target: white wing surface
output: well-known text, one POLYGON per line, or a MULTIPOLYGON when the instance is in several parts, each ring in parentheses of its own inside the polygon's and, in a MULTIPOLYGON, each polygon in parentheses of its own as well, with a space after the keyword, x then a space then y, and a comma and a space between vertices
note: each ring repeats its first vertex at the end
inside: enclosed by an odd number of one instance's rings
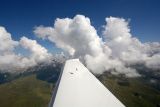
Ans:
POLYGON ((52 107, 125 107, 107 88, 85 67, 78 59, 70 59, 72 60, 67 60, 64 66, 64 68, 62 72, 58 81, 58 83, 52 97, 52 99, 49 106, 52 107))

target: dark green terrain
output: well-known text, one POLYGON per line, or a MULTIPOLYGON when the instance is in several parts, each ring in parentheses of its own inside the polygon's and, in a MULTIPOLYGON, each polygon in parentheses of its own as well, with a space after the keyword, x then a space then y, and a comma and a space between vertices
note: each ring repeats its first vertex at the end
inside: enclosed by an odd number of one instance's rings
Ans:
POLYGON ((49 101, 51 96, 52 84, 47 83, 47 82, 36 79, 36 76, 34 75, 30 75, 32 76, 28 76, 14 80, 10 82, 0 85, 0 107, 47 107, 49 101))
POLYGON ((160 107, 160 90, 157 89, 153 86, 151 85, 154 83, 149 84, 144 78, 126 78, 122 76, 115 76, 108 74, 107 75, 103 75, 99 77, 99 78, 104 85, 119 99, 122 103, 128 107, 160 107))

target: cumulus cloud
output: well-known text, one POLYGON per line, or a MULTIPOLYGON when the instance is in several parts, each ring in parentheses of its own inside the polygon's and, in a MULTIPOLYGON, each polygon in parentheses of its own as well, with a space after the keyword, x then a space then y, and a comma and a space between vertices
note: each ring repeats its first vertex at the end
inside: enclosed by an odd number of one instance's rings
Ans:
POLYGON ((14 50, 15 46, 19 45, 18 44, 18 42, 13 40, 12 41, 11 34, 6 31, 5 28, 0 26, 0 53, 5 52, 11 51, 14 50))
POLYGON ((148 59, 147 59, 145 64, 146 64, 147 67, 155 70, 159 70, 160 68, 160 54, 156 54, 156 55, 151 56, 153 57, 148 57, 148 59))
POLYGON ((32 40, 27 38, 28 37, 22 37, 20 41, 20 45, 31 52, 30 59, 34 60, 36 62, 45 62, 43 61, 47 62, 45 61, 50 61, 50 59, 52 55, 49 53, 48 53, 47 49, 43 47, 39 44, 38 44, 36 40, 32 40))
POLYGON ((118 18, 110 17, 111 18, 106 18, 106 25, 103 34, 105 37, 106 41, 106 45, 108 45, 111 49, 113 54, 112 54, 114 58, 118 58, 123 62, 126 64, 132 65, 135 64, 144 64, 149 68, 156 69, 160 69, 160 63, 159 65, 160 56, 159 58, 160 52, 160 43, 156 42, 150 43, 142 43, 136 38, 131 35, 129 26, 128 25, 128 21, 127 21, 122 18, 118 18))
POLYGON ((101 46, 101 40, 98 36, 96 31, 94 27, 90 25, 90 19, 81 15, 78 15, 74 17, 74 19, 65 18, 63 19, 56 19, 54 26, 54 28, 52 27, 42 27, 44 26, 37 27, 35 31, 34 31, 36 35, 40 36, 39 37, 48 39, 56 44, 56 46, 66 51, 71 55, 78 56, 84 56, 86 53, 95 55, 95 56, 100 52, 102 51, 101 46))
POLYGON ((8 33, 4 27, 0 27, 0 68, 1 72, 9 72, 14 73, 12 72, 22 71, 30 67, 37 65, 38 63, 45 62, 49 62, 50 59, 52 55, 48 53, 48 51, 34 40, 29 39, 26 37, 22 37, 20 41, 14 41, 12 38, 10 33, 8 33), (15 52, 15 48, 18 46, 20 46, 25 49, 30 51, 30 52, 29 56, 24 56, 20 54, 16 54, 15 52))

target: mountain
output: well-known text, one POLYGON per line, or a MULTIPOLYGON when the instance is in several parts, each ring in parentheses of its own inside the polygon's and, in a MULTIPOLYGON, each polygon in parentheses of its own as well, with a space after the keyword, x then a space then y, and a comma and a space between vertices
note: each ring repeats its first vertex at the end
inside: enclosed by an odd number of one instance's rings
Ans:
POLYGON ((48 104, 51 96, 51 92, 54 84, 48 83, 48 82, 37 79, 35 74, 34 74, 18 78, 14 80, 0 85, 0 107, 47 107, 48 104))
POLYGON ((61 61, 57 60, 53 60, 52 62, 48 63, 41 63, 36 66, 31 67, 20 72, 18 70, 15 74, 15 72, 13 73, 3 72, 5 71, 1 72, 0 70, 0 84, 1 84, 14 80, 18 78, 23 77, 30 75, 35 74, 37 79, 43 80, 48 82, 52 82, 52 83, 54 82, 58 79, 59 75, 60 72, 63 65, 64 61, 60 60, 61 61))

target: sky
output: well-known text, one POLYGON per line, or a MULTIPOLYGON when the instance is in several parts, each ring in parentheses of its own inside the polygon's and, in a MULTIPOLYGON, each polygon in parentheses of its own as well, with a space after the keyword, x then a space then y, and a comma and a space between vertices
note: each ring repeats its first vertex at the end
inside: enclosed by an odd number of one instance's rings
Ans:
MULTIPOLYGON (((92 25, 97 29, 102 29, 102 25, 106 24, 105 23, 105 18, 110 16, 117 17, 122 17, 122 18, 130 20, 130 24, 132 35, 138 38, 143 42, 151 42, 155 41, 159 42, 160 40, 160 29, 159 31, 160 25, 160 1, 158 0, 1 0, 0 7, 0 25, 6 28, 8 32, 12 33, 12 38, 16 40, 19 40, 21 36, 26 36, 32 39, 37 39, 33 34, 33 30, 35 26, 43 25, 48 26, 53 26, 54 22, 56 18, 63 18, 67 17, 72 18, 77 14, 81 14, 86 16, 90 18, 91 20, 92 25)), ((38 41, 42 44, 49 49, 52 47, 50 43, 49 42, 45 42, 38 39, 38 41)))

